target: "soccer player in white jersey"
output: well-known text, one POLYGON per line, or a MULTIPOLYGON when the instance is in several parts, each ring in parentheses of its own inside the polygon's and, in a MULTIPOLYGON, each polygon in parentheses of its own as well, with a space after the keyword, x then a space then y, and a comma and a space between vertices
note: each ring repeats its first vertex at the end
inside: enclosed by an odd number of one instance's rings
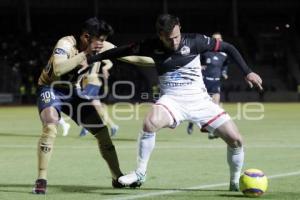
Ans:
POLYGON ((227 113, 218 105, 212 102, 206 90, 201 73, 200 54, 209 51, 221 51, 227 53, 241 70, 242 70, 246 80, 252 87, 254 85, 262 90, 262 81, 260 77, 249 68, 240 54, 233 45, 198 34, 183 34, 180 30, 180 23, 178 17, 167 14, 158 17, 156 26, 158 38, 154 38, 116 48, 88 58, 88 62, 92 62, 104 59, 110 59, 114 57, 122 57, 128 55, 138 55, 151 57, 154 60, 159 77, 162 96, 152 107, 146 116, 143 123, 143 128, 138 137, 138 144, 137 167, 134 171, 118 179, 121 184, 129 185, 137 181, 141 183, 145 181, 148 163, 151 154, 155 146, 155 140, 156 132, 163 128, 170 127, 174 128, 185 120, 192 121, 200 127, 204 128, 222 138, 227 144, 227 159, 230 170, 230 191, 238 191, 238 183, 244 160, 244 154, 242 138, 235 124, 227 113))

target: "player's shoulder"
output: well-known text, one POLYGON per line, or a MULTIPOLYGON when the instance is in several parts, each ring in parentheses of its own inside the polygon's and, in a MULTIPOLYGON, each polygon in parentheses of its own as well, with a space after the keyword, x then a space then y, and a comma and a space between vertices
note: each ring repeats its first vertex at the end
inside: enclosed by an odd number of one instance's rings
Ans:
POLYGON ((205 35, 197 33, 182 33, 182 38, 191 39, 200 39, 204 38, 202 39, 208 38, 210 38, 205 35))
POLYGON ((74 37, 72 36, 66 36, 61 38, 60 38, 57 43, 58 45, 67 46, 71 46, 71 47, 76 45, 76 41, 74 37))
POLYGON ((57 48, 57 50, 69 52, 72 48, 76 46, 76 41, 74 37, 72 36, 66 36, 61 38, 60 38, 57 43, 55 47, 55 51, 57 48))
POLYGON ((220 56, 221 55, 225 57, 227 57, 227 54, 224 52, 218 52, 220 56))

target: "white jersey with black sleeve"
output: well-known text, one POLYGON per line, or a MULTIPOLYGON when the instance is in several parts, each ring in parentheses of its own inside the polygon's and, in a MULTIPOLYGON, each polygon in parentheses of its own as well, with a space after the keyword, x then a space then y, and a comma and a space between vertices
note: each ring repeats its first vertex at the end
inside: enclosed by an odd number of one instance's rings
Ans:
POLYGON ((158 71, 160 84, 162 94, 182 95, 185 94, 202 94, 206 95, 206 91, 201 72, 200 53, 204 51, 213 50, 216 48, 216 41, 210 38, 203 35, 197 34, 182 34, 181 42, 177 51, 171 51, 166 49, 158 38, 146 40, 140 43, 138 50, 138 54, 148 56, 153 58, 157 71, 158 71))

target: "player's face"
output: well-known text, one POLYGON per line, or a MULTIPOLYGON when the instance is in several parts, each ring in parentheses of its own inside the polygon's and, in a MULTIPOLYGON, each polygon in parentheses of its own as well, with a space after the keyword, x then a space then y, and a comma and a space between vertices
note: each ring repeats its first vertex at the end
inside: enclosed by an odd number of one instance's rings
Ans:
POLYGON ((212 37, 218 40, 222 41, 222 35, 217 33, 218 34, 213 34, 212 37))
POLYGON ((93 51, 98 52, 100 52, 103 47, 104 41, 106 41, 107 38, 108 37, 103 35, 99 37, 93 37, 90 42, 91 42, 92 47, 93 51))
POLYGON ((159 36, 161 41, 162 41, 165 47, 171 50, 176 51, 179 47, 181 39, 180 25, 175 25, 175 26, 171 32, 171 33, 160 32, 159 36))
POLYGON ((91 45, 91 49, 96 52, 100 52, 103 47, 104 40, 105 42, 108 36, 102 35, 98 37, 91 37, 87 32, 80 37, 81 41, 81 50, 85 50, 87 49, 89 45, 91 45))

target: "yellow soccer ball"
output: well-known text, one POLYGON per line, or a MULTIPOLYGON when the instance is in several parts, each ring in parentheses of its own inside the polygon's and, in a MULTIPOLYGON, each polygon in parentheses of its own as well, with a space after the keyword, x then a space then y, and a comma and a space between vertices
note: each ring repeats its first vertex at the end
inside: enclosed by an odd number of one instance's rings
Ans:
POLYGON ((241 176, 239 181, 240 189, 244 194, 245 195, 249 197, 258 197, 265 193, 267 189, 268 185, 268 181, 267 178, 261 170, 257 169, 248 169, 244 171, 244 172, 241 176))

